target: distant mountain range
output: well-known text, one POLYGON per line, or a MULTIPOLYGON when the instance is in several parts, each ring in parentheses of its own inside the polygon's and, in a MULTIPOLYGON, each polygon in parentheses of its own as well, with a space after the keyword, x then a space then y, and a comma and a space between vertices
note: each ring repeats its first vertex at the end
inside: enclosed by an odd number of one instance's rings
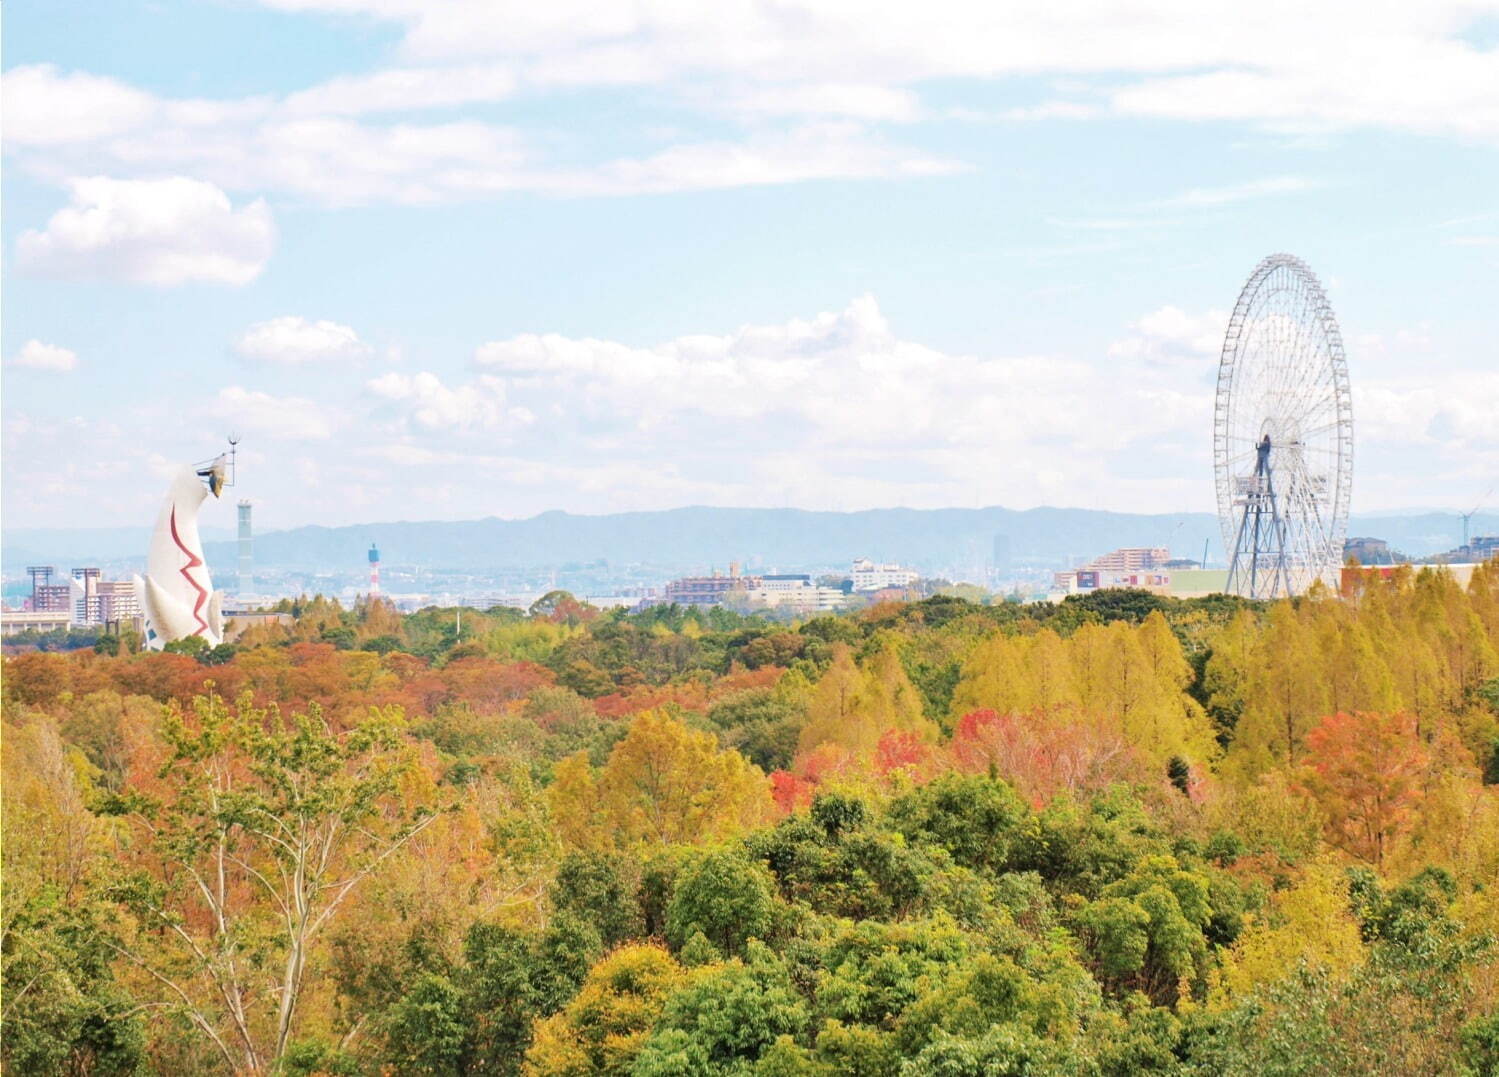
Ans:
MULTIPOLYGON (((691 507, 672 510, 588 516, 555 511, 520 520, 492 518, 464 521, 385 522, 337 527, 307 526, 255 535, 256 568, 360 572, 369 543, 378 543, 386 565, 471 571, 556 567, 605 561, 614 566, 644 564, 682 571, 725 569, 732 559, 757 569, 841 567, 856 555, 901 562, 927 572, 992 563, 996 538, 1011 563, 1061 564, 1123 546, 1169 546, 1177 556, 1200 559, 1206 541, 1210 560, 1223 561, 1217 518, 1207 513, 1145 515, 1084 509, 880 509, 854 512, 691 507)), ((84 563, 116 564, 144 559, 149 524, 134 528, 80 529, 6 529, 3 533, 3 565, 10 574, 36 562, 65 568, 84 563)), ((1455 547, 1461 539, 1461 522, 1455 513, 1355 515, 1349 534, 1379 537, 1412 556, 1423 556, 1455 547)), ((217 572, 231 570, 235 556, 232 530, 204 528, 206 551, 217 572)), ((1499 533, 1499 514, 1480 514, 1469 523, 1473 535, 1499 533)))

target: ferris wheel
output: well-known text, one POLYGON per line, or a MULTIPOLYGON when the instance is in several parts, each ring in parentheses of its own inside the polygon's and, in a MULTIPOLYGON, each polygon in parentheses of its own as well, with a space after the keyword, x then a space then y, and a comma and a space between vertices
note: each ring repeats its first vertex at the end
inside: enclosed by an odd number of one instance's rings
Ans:
POLYGON ((1229 562, 1227 591, 1255 599, 1273 599, 1302 593, 1318 579, 1334 586, 1346 534, 1352 478, 1353 429, 1349 381, 1340 330, 1319 281, 1306 264, 1290 254, 1273 254, 1258 265, 1241 292, 1226 333, 1218 375, 1214 427, 1214 460, 1219 517, 1229 562))

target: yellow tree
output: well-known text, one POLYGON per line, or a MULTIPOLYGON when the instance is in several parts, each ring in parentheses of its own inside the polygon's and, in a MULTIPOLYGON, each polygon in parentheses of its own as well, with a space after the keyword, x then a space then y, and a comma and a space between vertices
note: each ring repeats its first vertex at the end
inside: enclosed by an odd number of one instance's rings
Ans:
POLYGON ((1319 651, 1324 657, 1324 677, 1330 710, 1361 710, 1394 711, 1401 705, 1394 678, 1357 611, 1337 601, 1315 603, 1313 616, 1319 651))
POLYGON ((1201 761, 1213 753, 1212 732, 1200 707, 1184 693, 1191 672, 1168 625, 1160 617, 1137 628, 1119 620, 1106 626, 1084 625, 1073 637, 1074 664, 1084 710, 1095 716, 1116 722, 1129 744, 1155 765, 1162 768, 1172 756, 1201 761))
POLYGON ((403 640, 403 616, 390 600, 377 595, 370 595, 356 604, 355 611, 358 622, 358 636, 362 641, 382 637, 391 637, 399 641, 403 640))
POLYGON ((1137 735, 1147 749, 1153 747, 1158 756, 1177 755, 1188 761, 1204 762, 1217 753, 1211 726, 1202 707, 1187 692, 1193 680, 1193 670, 1182 650, 1180 642, 1160 611, 1153 611, 1133 633, 1151 680, 1144 707, 1137 711, 1137 735))
MULTIPOLYGON (((693 843, 727 839, 768 819, 774 806, 765 774, 734 750, 720 750, 709 733, 693 730, 658 709, 636 715, 625 738, 616 746, 596 779, 597 800, 605 829, 616 844, 627 845, 639 842, 658 844, 693 843)), ((554 810, 560 810, 566 803, 553 802, 554 810)))
POLYGON ((1491 640, 1499 640, 1499 558, 1495 558, 1476 567, 1467 589, 1470 607, 1480 618, 1491 640))
POLYGON ((1029 639, 1028 671, 1033 705, 1038 708, 1053 710, 1068 708, 1079 704, 1067 643, 1050 628, 1041 630, 1029 639))
POLYGON ((1324 673, 1324 662, 1315 633, 1311 632, 1288 600, 1272 606, 1253 657, 1245 695, 1245 710, 1238 723, 1230 753, 1236 766, 1251 776, 1277 764, 1293 769, 1305 753, 1305 735, 1328 710, 1328 695, 1324 673))
POLYGON ((824 743, 847 744, 850 739, 861 742, 867 740, 870 748, 877 742, 879 731, 871 725, 867 732, 861 728, 865 714, 862 695, 863 676, 847 644, 837 644, 833 649, 833 661, 811 691, 807 701, 808 719, 799 736, 799 751, 809 751, 824 743))
POLYGON ((1069 641, 1069 650, 1072 661, 1072 677, 1080 703, 1085 709, 1095 712, 1107 711, 1117 699, 1119 687, 1115 684, 1117 656, 1107 628, 1099 624, 1089 623, 1078 628, 1069 641))
POLYGON ((608 844, 608 834, 595 774, 585 751, 580 751, 557 763, 553 780, 547 791, 547 799, 554 827, 564 844, 573 848, 594 850, 608 844))
POLYGON ((925 741, 937 738, 936 726, 924 718, 920 695, 906 674, 894 642, 887 639, 860 667, 847 646, 836 646, 832 663, 812 692, 808 704, 808 720, 799 737, 799 751, 808 752, 825 743, 848 749, 860 757, 873 753, 884 733, 894 730, 913 733, 925 741))
POLYGON ((1244 711, 1259 628, 1253 614, 1247 610, 1240 610, 1211 638, 1211 651, 1204 670, 1204 686, 1207 696, 1207 708, 1214 721, 1226 732, 1233 731, 1244 711))
POLYGON ((954 724, 964 715, 974 710, 987 709, 1002 713, 1026 713, 1033 709, 1035 693, 1029 683, 1025 639, 997 633, 976 646, 964 664, 959 682, 954 692, 950 715, 954 724))
POLYGON ((639 944, 622 946, 591 968, 577 996, 561 1011, 539 1023, 522 1072, 534 1077, 585 1077, 592 1074, 628 1074, 672 991, 682 983, 684 972, 668 952, 659 947, 639 944))
POLYGON ((862 693, 866 706, 880 734, 893 730, 913 733, 926 740, 936 739, 936 727, 925 718, 920 694, 906 673, 895 643, 889 639, 865 661, 862 693))
POLYGON ((1303 964, 1341 981, 1363 964, 1366 954, 1358 922, 1350 907, 1346 875, 1335 865, 1321 861, 1308 867, 1293 886, 1275 896, 1268 916, 1249 925, 1222 959, 1220 971, 1213 979, 1209 1004, 1214 1009, 1227 1008, 1262 985, 1282 980, 1303 964))

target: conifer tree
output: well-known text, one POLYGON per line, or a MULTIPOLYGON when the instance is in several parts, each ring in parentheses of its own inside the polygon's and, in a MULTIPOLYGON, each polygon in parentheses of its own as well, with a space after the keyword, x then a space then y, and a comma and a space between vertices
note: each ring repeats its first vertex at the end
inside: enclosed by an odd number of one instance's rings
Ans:
POLYGON ((970 711, 982 709, 994 710, 998 713, 1024 713, 1032 709, 1034 692, 1031 688, 1025 643, 1022 639, 998 632, 974 647, 964 664, 960 679, 954 693, 950 714, 954 723, 970 711))
POLYGON ((1305 735, 1328 710, 1328 696, 1323 665, 1316 639, 1289 600, 1272 606, 1252 659, 1244 714, 1237 725, 1232 753, 1238 766, 1253 775, 1275 765, 1293 769, 1305 754, 1305 735))

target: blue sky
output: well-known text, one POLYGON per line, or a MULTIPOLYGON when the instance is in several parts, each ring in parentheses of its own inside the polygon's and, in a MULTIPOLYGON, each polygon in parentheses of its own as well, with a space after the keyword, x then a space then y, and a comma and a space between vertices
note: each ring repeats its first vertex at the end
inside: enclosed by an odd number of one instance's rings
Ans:
POLYGON ((1357 429, 1354 510, 1470 506, 1499 476, 1499 4, 1257 4, 1167 3, 1018 5, 419 3, 414 0, 98 3, 7 3, 4 66, 4 514, 9 526, 115 525, 149 517, 172 465, 211 454, 231 427, 244 436, 241 492, 257 501, 260 526, 666 507, 692 503, 826 507, 1057 504, 1157 511, 1211 508, 1211 395, 1222 328, 1242 281, 1266 253, 1295 251, 1323 277, 1347 341, 1357 429))

